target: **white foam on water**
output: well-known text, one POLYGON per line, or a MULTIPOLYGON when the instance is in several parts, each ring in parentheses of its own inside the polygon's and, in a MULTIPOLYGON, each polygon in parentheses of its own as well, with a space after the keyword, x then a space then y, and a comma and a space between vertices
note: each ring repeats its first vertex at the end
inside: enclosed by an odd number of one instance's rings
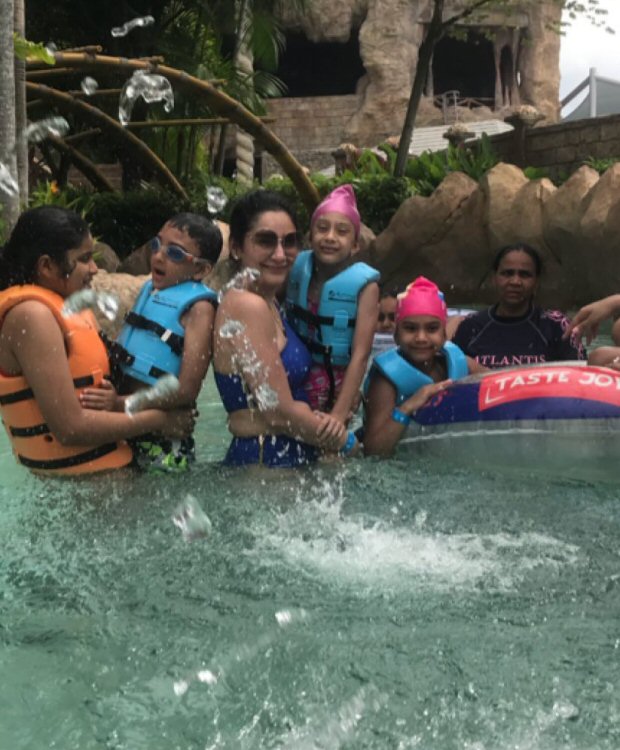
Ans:
POLYGON ((452 590, 456 588, 474 588, 482 582, 486 588, 510 589, 517 585, 528 572, 541 566, 553 571, 580 561, 579 548, 547 535, 534 532, 481 534, 434 532, 427 528, 427 520, 433 514, 423 509, 417 514, 413 527, 397 526, 397 520, 372 518, 368 515, 343 515, 343 499, 335 497, 332 487, 324 486, 326 497, 322 500, 298 500, 284 512, 272 517, 271 525, 254 531, 257 536, 257 551, 276 565, 281 564, 338 585, 349 585, 362 593, 372 589, 415 589, 452 590))

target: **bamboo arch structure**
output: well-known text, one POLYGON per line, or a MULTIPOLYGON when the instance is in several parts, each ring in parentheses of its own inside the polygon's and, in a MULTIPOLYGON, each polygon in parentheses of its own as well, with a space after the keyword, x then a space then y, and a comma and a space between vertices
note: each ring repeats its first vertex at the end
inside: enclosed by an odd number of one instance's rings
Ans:
MULTIPOLYGON (((166 77, 176 89, 201 97, 213 112, 232 121, 256 139, 271 156, 276 160, 293 183, 306 207, 311 211, 318 204, 320 197, 318 191, 300 165, 283 143, 263 122, 240 103, 208 82, 153 60, 131 59, 107 56, 92 52, 55 52, 54 56, 58 66, 67 69, 89 70, 89 72, 110 70, 129 74, 137 70, 155 72, 166 77)), ((70 95, 38 84, 28 83, 29 88, 36 86, 45 90, 46 97, 51 100, 53 91, 63 97, 55 100, 95 121, 95 116, 90 110, 98 111, 105 120, 100 118, 98 125, 120 137, 109 125, 113 124, 127 135, 132 135, 111 118, 93 107, 75 99, 70 95)), ((135 146, 142 154, 143 149, 151 150, 139 139, 133 136, 140 145, 135 146)))

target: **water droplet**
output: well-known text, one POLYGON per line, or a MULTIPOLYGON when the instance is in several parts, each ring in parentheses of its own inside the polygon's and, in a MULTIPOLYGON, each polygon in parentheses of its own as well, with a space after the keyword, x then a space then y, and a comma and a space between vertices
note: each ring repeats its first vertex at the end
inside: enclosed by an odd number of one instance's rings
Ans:
POLYGON ((154 24, 155 20, 153 16, 148 15, 141 17, 137 17, 127 22, 121 26, 112 28, 110 33, 114 37, 124 37, 132 30, 139 27, 145 27, 154 24))
POLYGON ((214 673, 207 669, 208 670, 202 670, 197 673, 197 679, 201 682, 212 685, 216 684, 218 680, 217 676, 214 673))
POLYGON ((57 44, 52 41, 49 41, 45 46, 48 51, 52 54, 58 50, 57 44))
POLYGON ((168 374, 158 379, 154 385, 148 388, 142 389, 130 395, 125 401, 125 412, 130 416, 136 413, 153 407, 154 404, 171 396, 178 392, 179 388, 179 381, 174 375, 168 374))
POLYGON ((186 541, 192 541, 201 538, 205 538, 209 536, 212 529, 212 525, 210 520, 200 506, 196 498, 191 495, 187 495, 184 501, 178 505, 172 518, 173 522, 182 532, 183 536, 186 541))
POLYGON ((18 183, 4 163, 0 162, 0 190, 1 190, 10 196, 19 196, 19 188, 18 183))
POLYGON ((50 135, 61 137, 65 135, 69 130, 69 124, 65 118, 58 116, 52 116, 29 124, 26 128, 24 134, 25 139, 29 142, 36 143, 44 141, 50 135))
POLYGON ((217 215, 223 210, 227 203, 227 198, 222 188, 211 186, 207 188, 207 204, 208 212, 212 215, 217 215))
POLYGON ((228 320, 220 327, 219 332, 220 337, 226 339, 230 339, 237 336, 245 331, 245 326, 240 321, 234 320, 228 320))
POLYGON ((173 683, 173 688, 175 695, 180 696, 184 695, 187 691, 189 687, 189 683, 185 680, 180 680, 173 683))
POLYGON ((97 90, 99 86, 98 82, 94 78, 86 76, 88 77, 83 78, 80 85, 82 92, 88 96, 93 95, 97 90))
POLYGON ((266 384, 261 384, 256 389, 254 395, 259 410, 264 411, 275 408, 279 403, 278 393, 266 384))
POLYGON ((555 717, 566 720, 572 720, 578 718, 579 714, 579 709, 567 700, 558 700, 553 705, 552 712, 555 717))
POLYGON ((135 103, 140 96, 145 102, 150 103, 165 101, 164 108, 166 112, 172 111, 174 104, 174 94, 170 82, 164 76, 148 72, 144 70, 138 70, 126 81, 120 94, 119 107, 119 120, 123 126, 130 121, 132 111, 135 103))

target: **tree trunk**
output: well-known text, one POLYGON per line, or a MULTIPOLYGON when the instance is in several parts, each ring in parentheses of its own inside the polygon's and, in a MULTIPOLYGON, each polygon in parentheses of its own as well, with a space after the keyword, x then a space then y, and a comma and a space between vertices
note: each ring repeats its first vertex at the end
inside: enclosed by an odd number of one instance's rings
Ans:
MULTIPOLYGON (((16 159, 17 177, 22 205, 27 203, 29 191, 29 177, 28 144, 24 136, 27 123, 26 98, 26 92, 25 83, 26 79, 25 66, 25 61, 15 58, 15 89, 16 93, 15 106, 15 123, 17 139, 16 148, 16 159)), ((25 0, 14 0, 14 31, 21 36, 25 38, 25 0)))
MULTIPOLYGON (((0 160, 6 167, 11 175, 16 179, 15 138, 15 78, 13 30, 14 6, 13 0, 0 0, 0 18, 7 21, 0 26, 0 160)), ((0 188, 0 203, 2 207, 2 213, 1 217, 5 232, 9 232, 16 220, 19 212, 19 196, 10 194, 5 190, 0 188)))
POLYGON ((434 0, 433 15, 425 37, 419 49, 418 58, 413 83, 399 145, 394 171, 394 175, 398 177, 404 176, 417 113, 424 90, 434 51, 435 46, 444 34, 444 28, 442 23, 444 0, 434 0))
MULTIPOLYGON (((251 0, 238 0, 238 34, 235 58, 235 65, 242 75, 246 76, 249 84, 252 80, 253 68, 253 59, 250 34, 251 18, 251 0)), ((254 174, 254 143, 251 135, 237 126, 235 130, 235 136, 236 178, 238 182, 247 185, 252 185, 254 174)))

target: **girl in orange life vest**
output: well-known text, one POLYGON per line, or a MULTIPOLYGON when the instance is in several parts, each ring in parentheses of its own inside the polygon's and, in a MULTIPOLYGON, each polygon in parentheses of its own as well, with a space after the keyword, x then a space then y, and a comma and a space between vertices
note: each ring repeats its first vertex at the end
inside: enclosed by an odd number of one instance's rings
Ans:
POLYGON ((191 409, 172 411, 147 410, 131 417, 118 413, 95 411, 80 407, 79 396, 84 387, 102 382, 109 373, 108 358, 89 310, 66 319, 60 314, 64 300, 75 292, 88 287, 97 270, 93 260, 93 241, 86 223, 74 212, 56 206, 43 206, 23 212, 0 256, 0 411, 18 460, 32 470, 60 474, 90 473, 125 466, 132 461, 132 453, 123 440, 150 431, 159 431, 174 437, 182 437, 192 430, 194 419, 191 409))
POLYGON ((345 425, 355 409, 371 349, 377 321, 379 294, 377 271, 363 263, 354 263, 353 256, 357 251, 361 222, 352 185, 342 185, 332 191, 315 210, 311 218, 310 237, 311 250, 299 255, 291 272, 287 288, 287 314, 293 326, 313 355, 314 363, 306 384, 306 391, 311 407, 318 411, 328 412, 345 425))
POLYGON ((368 380, 364 428, 364 450, 367 455, 390 455, 416 411, 427 403, 430 398, 450 384, 449 378, 458 378, 474 372, 486 372, 485 368, 464 354, 459 348, 447 341, 446 331, 447 309, 443 296, 435 284, 423 277, 418 277, 397 300, 395 341, 398 347, 375 356, 368 380))

